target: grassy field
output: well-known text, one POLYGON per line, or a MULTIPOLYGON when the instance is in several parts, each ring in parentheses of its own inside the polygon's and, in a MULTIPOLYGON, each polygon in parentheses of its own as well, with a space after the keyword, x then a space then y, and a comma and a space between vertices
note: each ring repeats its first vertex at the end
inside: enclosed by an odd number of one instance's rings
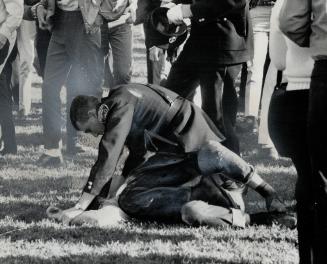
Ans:
MULTIPOLYGON (((47 219, 45 213, 46 208, 51 204, 64 208, 71 206, 76 202, 87 178, 90 168, 96 157, 96 141, 88 137, 84 137, 80 140, 91 147, 91 151, 78 155, 73 159, 65 155, 65 164, 57 169, 40 168, 36 162, 41 152, 42 129, 41 124, 41 98, 40 79, 36 76, 33 88, 33 113, 25 118, 16 118, 19 152, 18 156, 8 156, 0 166, 0 263, 127 263, 298 263, 296 231, 276 226, 268 227, 260 226, 239 230, 231 228, 221 229, 204 227, 194 228, 183 226, 166 226, 153 223, 127 223, 115 228, 99 228, 88 226, 76 227, 59 224, 47 219)), ((257 154, 256 134, 239 134, 244 158, 255 166, 258 172, 278 190, 283 200, 289 205, 294 205, 294 189, 296 178, 295 171, 288 159, 281 159, 274 161, 265 159, 257 154)), ((140 28, 136 28, 135 35, 133 80, 137 82, 145 82, 145 59, 140 28)), ((264 209, 262 200, 250 190, 246 197, 248 211, 258 211, 264 209)), ((242 115, 237 121, 242 122, 242 115)))

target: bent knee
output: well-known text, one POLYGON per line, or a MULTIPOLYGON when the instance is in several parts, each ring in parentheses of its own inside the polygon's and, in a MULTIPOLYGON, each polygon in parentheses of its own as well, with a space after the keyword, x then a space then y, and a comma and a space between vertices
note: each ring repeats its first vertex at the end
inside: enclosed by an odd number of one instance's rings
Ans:
POLYGON ((208 205, 206 202, 200 201, 191 201, 187 203, 181 208, 181 212, 182 220, 186 223, 190 225, 194 225, 201 224, 204 216, 203 217, 202 213, 208 205))

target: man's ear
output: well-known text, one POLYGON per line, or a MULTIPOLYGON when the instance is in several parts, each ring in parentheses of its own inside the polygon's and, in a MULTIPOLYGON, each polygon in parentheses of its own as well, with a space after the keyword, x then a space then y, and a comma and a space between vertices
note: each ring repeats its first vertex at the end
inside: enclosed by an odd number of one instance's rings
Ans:
POLYGON ((97 118, 97 113, 95 108, 88 111, 88 117, 91 118, 89 117, 93 117, 97 118))

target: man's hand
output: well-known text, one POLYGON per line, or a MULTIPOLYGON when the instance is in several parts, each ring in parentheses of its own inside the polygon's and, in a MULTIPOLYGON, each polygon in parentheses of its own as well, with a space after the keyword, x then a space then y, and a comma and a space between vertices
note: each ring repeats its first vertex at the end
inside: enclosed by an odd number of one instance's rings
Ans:
POLYGON ((7 37, 0 33, 0 50, 3 48, 7 41, 8 40, 7 37))
POLYGON ((112 11, 115 12, 116 12, 125 4, 126 0, 117 0, 116 4, 112 11))
POLYGON ((67 225, 76 217, 85 211, 81 209, 75 209, 77 208, 73 207, 62 211, 62 222, 67 225))
POLYGON ((170 8, 167 13, 167 17, 170 24, 174 24, 178 25, 183 23, 183 16, 182 7, 181 3, 170 8))
POLYGON ((127 23, 131 23, 130 24, 135 22, 136 20, 136 11, 138 6, 137 4, 137 0, 129 0, 129 5, 126 9, 125 11, 126 13, 130 13, 130 17, 126 20, 127 23))
POLYGON ((164 52, 163 49, 159 48, 155 46, 154 46, 150 48, 149 51, 149 59, 152 61, 159 61, 160 57, 163 53, 164 52))
POLYGON ((47 11, 43 5, 39 5, 37 8, 36 13, 40 29, 44 30, 48 29, 46 19, 47 21, 47 11))

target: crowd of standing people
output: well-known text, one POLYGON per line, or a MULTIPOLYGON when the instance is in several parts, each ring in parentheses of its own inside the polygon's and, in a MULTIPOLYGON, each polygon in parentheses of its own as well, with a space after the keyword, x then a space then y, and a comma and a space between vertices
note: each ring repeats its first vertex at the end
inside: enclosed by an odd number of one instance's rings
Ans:
MULTIPOLYGON (((71 105, 80 94, 101 100, 103 82, 105 78, 110 88, 130 83, 132 74, 133 24, 143 24, 144 29, 147 65, 147 80, 149 84, 159 84, 181 97, 192 101, 198 86, 201 92, 202 109, 210 119, 217 132, 215 137, 229 152, 223 153, 232 160, 233 166, 243 167, 241 183, 248 184, 263 194, 270 188, 261 182, 251 183, 247 166, 235 156, 242 154, 236 130, 239 103, 243 104, 245 119, 251 131, 258 131, 258 143, 262 145, 261 151, 273 158, 284 156, 292 159, 298 174, 296 190, 300 263, 326 263, 327 209, 327 171, 325 157, 327 157, 326 121, 327 71, 327 0, 279 0, 275 1, 259 0, 196 0, 192 1, 148 0, 0 0, 0 156, 17 153, 17 148, 13 112, 13 105, 17 104, 17 116, 22 117, 31 114, 31 77, 34 67, 42 79, 42 118, 44 151, 37 163, 41 166, 60 166, 63 162, 63 149, 71 156, 85 150, 78 143, 76 128, 88 132, 67 117, 65 137, 62 132, 63 123, 60 93, 65 85, 66 91, 67 116, 72 116, 71 105), (236 80, 241 75, 241 82, 239 91, 236 86, 236 80), (158 23, 158 18, 167 23, 158 23)), ((99 123, 111 111, 104 104, 103 109, 93 108, 103 116, 97 116, 99 123)), ((125 198, 121 205, 127 212, 132 204, 124 191, 121 199, 125 198)), ((92 181, 102 164, 99 160, 91 172, 92 181)), ((187 114, 194 115, 194 122, 204 122, 194 109, 187 114)), ((155 90, 157 94, 169 101, 166 90, 155 90)), ((127 113, 123 107, 116 112, 125 117, 127 113)), ((136 93, 148 88, 134 86, 136 93)), ((232 222, 229 212, 223 221, 232 222)), ((189 149, 199 152, 202 146, 189 149)), ((199 168, 203 174, 207 168, 199 168)), ((125 123, 132 116, 126 116, 125 123)))

